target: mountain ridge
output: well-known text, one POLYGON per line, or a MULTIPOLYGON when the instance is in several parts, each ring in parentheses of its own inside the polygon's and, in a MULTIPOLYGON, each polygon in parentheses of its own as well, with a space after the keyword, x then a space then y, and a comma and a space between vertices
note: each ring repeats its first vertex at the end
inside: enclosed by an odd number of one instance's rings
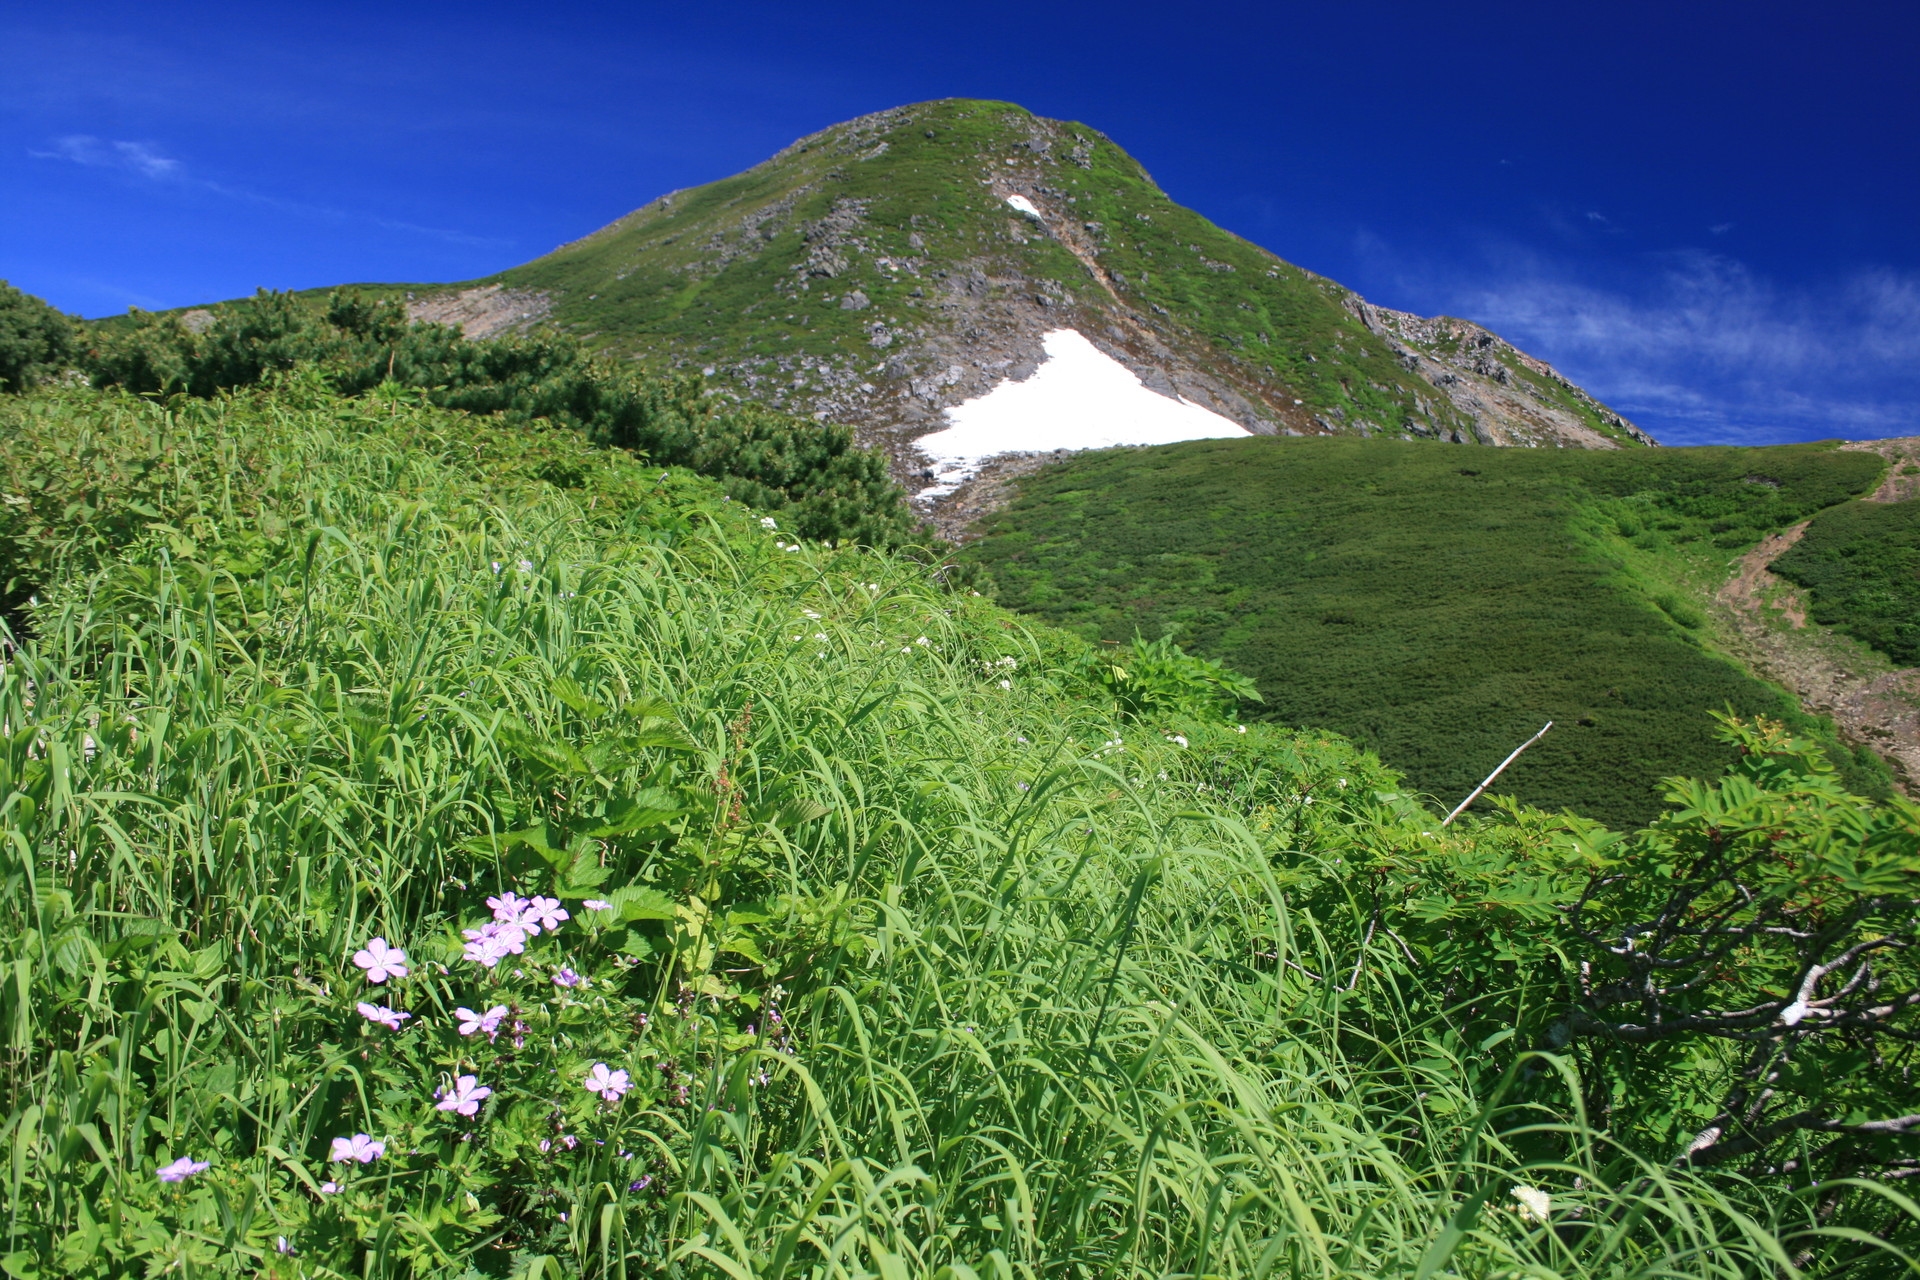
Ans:
POLYGON ((463 325, 472 336, 552 326, 641 363, 706 372, 714 391, 852 425, 863 443, 884 449, 910 488, 924 471, 912 441, 942 425, 945 410, 1037 369, 1045 332, 1071 327, 1134 373, 1148 389, 1198 404, 1255 434, 1374 435, 1507 445, 1611 448, 1657 442, 1543 361, 1469 321, 1396 312, 1290 263, 1175 203, 1123 149, 1089 125, 1044 119, 1012 104, 950 98, 877 112, 804 136, 756 166, 726 179, 669 192, 532 262, 462 285, 413 292, 415 315, 463 325))

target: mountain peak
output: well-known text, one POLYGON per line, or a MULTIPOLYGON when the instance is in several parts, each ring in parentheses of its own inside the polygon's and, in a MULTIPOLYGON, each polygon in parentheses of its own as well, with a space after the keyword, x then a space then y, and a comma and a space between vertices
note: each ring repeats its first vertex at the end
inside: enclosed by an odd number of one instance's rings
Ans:
POLYGON ((1516 445, 1600 447, 1652 443, 1651 438, 1546 365, 1467 320, 1428 319, 1372 305, 1338 284, 1288 263, 1173 202, 1134 159, 1095 128, 1037 116, 1012 103, 949 98, 875 112, 805 136, 742 174, 660 196, 588 236, 468 289, 419 301, 456 322, 470 308, 469 332, 550 323, 647 365, 705 371, 714 391, 854 425, 864 442, 885 449, 911 489, 929 486, 931 463, 914 441, 951 424, 947 411, 1031 375, 1047 357, 1046 335, 1070 330, 1134 375, 1145 393, 1175 398, 1255 434, 1357 434, 1516 445))

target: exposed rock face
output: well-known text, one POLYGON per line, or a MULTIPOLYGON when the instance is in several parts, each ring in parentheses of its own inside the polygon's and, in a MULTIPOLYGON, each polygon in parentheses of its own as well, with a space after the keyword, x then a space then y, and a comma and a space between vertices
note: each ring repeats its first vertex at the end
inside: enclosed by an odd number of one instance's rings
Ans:
POLYGON ((551 312, 551 300, 545 293, 492 284, 407 301, 409 319, 457 327, 469 339, 481 340, 507 333, 525 333, 551 312))
POLYGON ((1350 308, 1374 334, 1386 339, 1410 371, 1441 390, 1473 422, 1478 443, 1512 446, 1550 445, 1613 449, 1618 443, 1590 425, 1596 416, 1620 434, 1646 445, 1657 445, 1653 437, 1585 392, 1546 362, 1524 353, 1478 324, 1449 317, 1426 318, 1369 304, 1355 296, 1349 299, 1350 308), (1537 381, 1515 378, 1513 364, 1517 363, 1538 376, 1537 381))

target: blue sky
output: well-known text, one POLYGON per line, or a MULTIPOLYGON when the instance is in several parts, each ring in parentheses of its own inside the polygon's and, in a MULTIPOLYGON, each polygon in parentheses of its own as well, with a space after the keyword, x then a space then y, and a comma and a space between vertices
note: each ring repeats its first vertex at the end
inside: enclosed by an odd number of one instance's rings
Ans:
POLYGON ((800 135, 868 110, 946 95, 1001 98, 1098 127, 1141 159, 1172 196, 1237 232, 1392 307, 1476 319, 1541 355, 1672 444, 1920 434, 1920 7, 1911 4, 1591 3, 1041 4, 671 4, 146 3, 13 4, 0 13, 0 277, 86 316, 220 299, 263 287, 467 279, 541 254, 669 190, 735 173, 800 135))

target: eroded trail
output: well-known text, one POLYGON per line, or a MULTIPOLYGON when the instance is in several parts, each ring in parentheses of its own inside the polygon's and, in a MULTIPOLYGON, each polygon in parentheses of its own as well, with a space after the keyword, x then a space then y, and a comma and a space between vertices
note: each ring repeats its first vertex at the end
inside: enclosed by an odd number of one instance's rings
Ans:
MULTIPOLYGON (((1737 571, 1717 594, 1744 650, 1743 657, 1762 673, 1792 690, 1810 712, 1830 716, 1847 740, 1873 748, 1892 765, 1897 785, 1909 796, 1920 796, 1920 667, 1886 671, 1822 628, 1809 626, 1804 601, 1792 587, 1769 569, 1773 561, 1801 538, 1808 526, 1805 522, 1763 541, 1741 558, 1737 571)), ((1849 445, 1882 453, 1893 462, 1888 479, 1868 501, 1898 501, 1914 497, 1915 478, 1898 475, 1900 462, 1920 451, 1920 440, 1906 439, 1849 445)))

